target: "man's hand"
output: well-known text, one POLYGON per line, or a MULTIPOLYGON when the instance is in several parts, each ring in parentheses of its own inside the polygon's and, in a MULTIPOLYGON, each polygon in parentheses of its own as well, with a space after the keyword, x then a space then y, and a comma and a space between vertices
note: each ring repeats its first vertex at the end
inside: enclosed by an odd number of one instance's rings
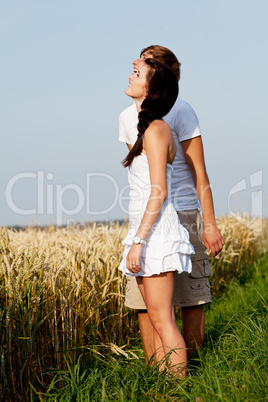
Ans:
POLYGON ((137 273, 141 270, 140 263, 139 263, 142 250, 142 244, 132 244, 132 245, 126 259, 126 266, 129 271, 133 273, 137 273))
POLYGON ((216 225, 209 224, 205 225, 204 223, 203 240, 203 242, 208 252, 211 250, 212 256, 214 257, 222 250, 224 243, 224 241, 220 232, 216 225))

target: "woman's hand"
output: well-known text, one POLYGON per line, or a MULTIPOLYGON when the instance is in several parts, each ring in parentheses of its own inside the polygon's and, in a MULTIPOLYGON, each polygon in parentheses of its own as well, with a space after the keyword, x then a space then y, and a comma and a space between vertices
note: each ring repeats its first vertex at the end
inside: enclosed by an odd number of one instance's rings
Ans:
POLYGON ((126 266, 129 271, 133 273, 138 273, 141 269, 140 264, 140 260, 142 249, 142 244, 135 244, 133 243, 127 256, 126 261, 126 266))

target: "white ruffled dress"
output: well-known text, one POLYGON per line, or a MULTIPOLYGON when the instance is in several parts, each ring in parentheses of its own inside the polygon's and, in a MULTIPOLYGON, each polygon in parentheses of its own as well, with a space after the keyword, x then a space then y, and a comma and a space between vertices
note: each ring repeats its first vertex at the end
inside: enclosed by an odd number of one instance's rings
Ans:
POLYGON ((192 269, 191 259, 190 255, 194 253, 194 249, 189 240, 189 235, 186 229, 181 225, 177 214, 171 199, 171 185, 172 167, 169 163, 166 170, 168 195, 162 207, 159 215, 154 225, 146 239, 146 244, 143 246, 140 261, 141 271, 137 274, 131 273, 126 267, 126 258, 132 244, 147 205, 151 190, 151 186, 147 156, 143 153, 137 157, 135 157, 128 171, 128 178, 130 189, 129 215, 130 229, 126 237, 122 242, 125 247, 122 260, 120 264, 119 268, 125 275, 136 276, 144 276, 148 277, 153 275, 171 271, 185 272, 190 273, 192 269))

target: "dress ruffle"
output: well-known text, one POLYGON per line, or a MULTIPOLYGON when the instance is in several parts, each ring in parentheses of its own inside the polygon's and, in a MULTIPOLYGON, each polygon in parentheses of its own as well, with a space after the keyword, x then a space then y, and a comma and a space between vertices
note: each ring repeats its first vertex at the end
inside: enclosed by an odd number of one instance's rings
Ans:
POLYGON ((140 263, 141 269, 139 273, 133 273, 129 271, 126 267, 126 258, 128 253, 130 249, 130 246, 126 246, 124 252, 123 258, 120 264, 119 268, 125 275, 130 276, 141 276, 148 277, 154 275, 172 271, 177 271, 180 273, 184 272, 191 273, 192 269, 192 264, 189 255, 180 253, 176 253, 165 256, 162 260, 148 257, 140 257, 140 263))
MULTIPOLYGON (((190 273, 192 269, 191 259, 190 255, 194 253, 194 249, 189 240, 189 235, 187 231, 179 222, 179 221, 176 211, 172 218, 175 224, 173 225, 173 230, 165 230, 165 236, 161 236, 152 229, 150 233, 146 239, 146 243, 143 247, 140 260, 141 271, 137 274, 131 273, 126 267, 126 259, 129 251, 133 243, 133 239, 136 233, 137 228, 131 228, 122 243, 125 247, 122 260, 120 264, 119 268, 125 275, 134 276, 151 276, 155 274, 159 274, 171 271, 185 272, 190 273)), ((158 226, 156 230, 160 230, 158 226)))

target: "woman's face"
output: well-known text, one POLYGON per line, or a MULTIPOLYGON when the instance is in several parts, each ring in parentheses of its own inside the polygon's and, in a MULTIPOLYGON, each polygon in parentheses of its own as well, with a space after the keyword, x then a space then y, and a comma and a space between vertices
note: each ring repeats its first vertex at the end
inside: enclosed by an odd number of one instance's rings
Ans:
POLYGON ((148 87, 147 79, 147 75, 149 70, 149 68, 147 64, 143 62, 143 63, 140 62, 138 67, 139 68, 134 70, 134 72, 130 75, 129 80, 129 85, 127 89, 125 90, 125 94, 133 98, 134 99, 140 100, 144 100, 147 95, 148 87))

